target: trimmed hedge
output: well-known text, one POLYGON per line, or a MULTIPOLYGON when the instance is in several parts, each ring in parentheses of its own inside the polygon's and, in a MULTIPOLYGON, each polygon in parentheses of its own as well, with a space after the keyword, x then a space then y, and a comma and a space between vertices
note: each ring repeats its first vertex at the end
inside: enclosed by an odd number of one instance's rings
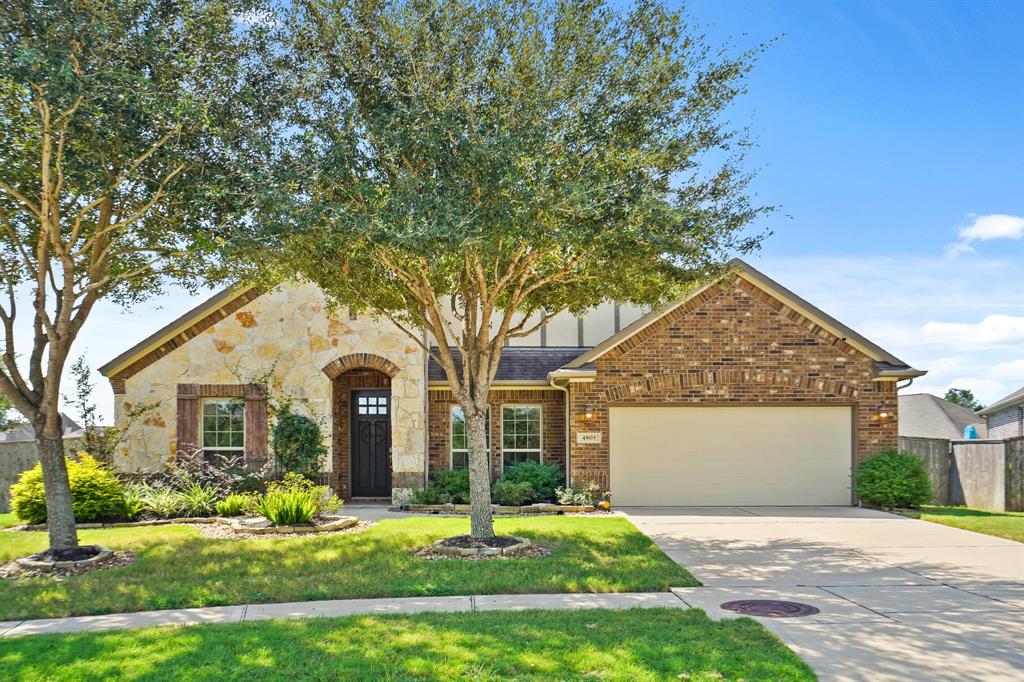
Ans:
POLYGON ((920 458, 908 452, 898 452, 894 447, 881 453, 871 455, 858 466, 857 473, 857 493, 861 500, 869 504, 885 508, 917 508, 931 501, 935 495, 924 464, 920 458))

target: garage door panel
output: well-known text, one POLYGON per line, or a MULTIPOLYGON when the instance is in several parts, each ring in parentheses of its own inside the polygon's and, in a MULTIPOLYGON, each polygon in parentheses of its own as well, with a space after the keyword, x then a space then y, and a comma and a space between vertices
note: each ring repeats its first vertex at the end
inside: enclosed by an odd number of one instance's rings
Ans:
POLYGON ((842 505, 850 503, 850 482, 852 419, 850 407, 615 407, 610 410, 611 489, 619 505, 842 505))

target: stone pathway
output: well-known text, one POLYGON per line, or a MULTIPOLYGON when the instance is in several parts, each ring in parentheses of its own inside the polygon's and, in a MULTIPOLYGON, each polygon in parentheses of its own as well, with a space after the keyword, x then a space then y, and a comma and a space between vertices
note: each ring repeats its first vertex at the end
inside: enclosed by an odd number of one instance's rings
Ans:
POLYGON ((157 626, 233 623, 273 619, 289 619, 359 615, 408 614, 427 612, 457 612, 540 609, 612 609, 661 607, 690 608, 680 598, 669 592, 652 593, 552 594, 532 594, 332 600, 303 602, 259 604, 154 611, 5 622, 0 622, 0 638, 53 633, 90 632, 157 626))

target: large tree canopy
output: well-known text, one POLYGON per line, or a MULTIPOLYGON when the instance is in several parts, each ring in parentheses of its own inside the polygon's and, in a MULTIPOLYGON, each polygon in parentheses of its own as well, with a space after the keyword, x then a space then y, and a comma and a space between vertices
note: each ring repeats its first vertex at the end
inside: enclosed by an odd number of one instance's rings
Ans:
POLYGON ((291 118, 293 137, 281 165, 277 196, 237 238, 249 259, 271 264, 264 272, 271 280, 301 272, 339 302, 386 316, 418 338, 425 329, 437 343, 436 353, 466 414, 470 448, 474 535, 484 537, 491 533, 483 425, 488 391, 507 339, 533 332, 538 313, 581 312, 607 299, 655 305, 714 273, 729 256, 756 247, 759 237, 742 231, 764 209, 751 204, 741 160, 746 138, 723 118, 728 106, 742 91, 755 51, 733 56, 707 46, 681 15, 646 0, 621 13, 604 2, 560 2, 436 0, 382 1, 298 0, 288 17, 294 62, 302 72, 291 118), (459 367, 448 347, 460 349, 464 363, 459 367))
POLYGON ((269 12, 254 0, 9 0, 0 8, 0 270, 6 295, 0 301, 3 347, 0 389, 35 428, 39 440, 47 495, 51 550, 70 549, 76 542, 61 440, 59 411, 60 384, 71 346, 100 298, 134 303, 159 290, 169 280, 188 287, 224 276, 215 251, 228 227, 246 218, 260 186, 256 179, 271 155, 280 71, 276 67, 269 12), (16 347, 18 325, 24 325, 32 344, 16 347), (31 302, 31 310, 18 309, 19 300, 31 302))

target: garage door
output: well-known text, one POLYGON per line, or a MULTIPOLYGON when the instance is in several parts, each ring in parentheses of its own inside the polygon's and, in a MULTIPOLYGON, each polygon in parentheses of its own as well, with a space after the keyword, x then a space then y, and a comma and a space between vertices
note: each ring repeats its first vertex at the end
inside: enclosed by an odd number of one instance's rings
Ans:
POLYGON ((851 504, 852 414, 849 407, 665 407, 614 407, 610 409, 610 479, 613 501, 618 505, 845 505, 851 504))

